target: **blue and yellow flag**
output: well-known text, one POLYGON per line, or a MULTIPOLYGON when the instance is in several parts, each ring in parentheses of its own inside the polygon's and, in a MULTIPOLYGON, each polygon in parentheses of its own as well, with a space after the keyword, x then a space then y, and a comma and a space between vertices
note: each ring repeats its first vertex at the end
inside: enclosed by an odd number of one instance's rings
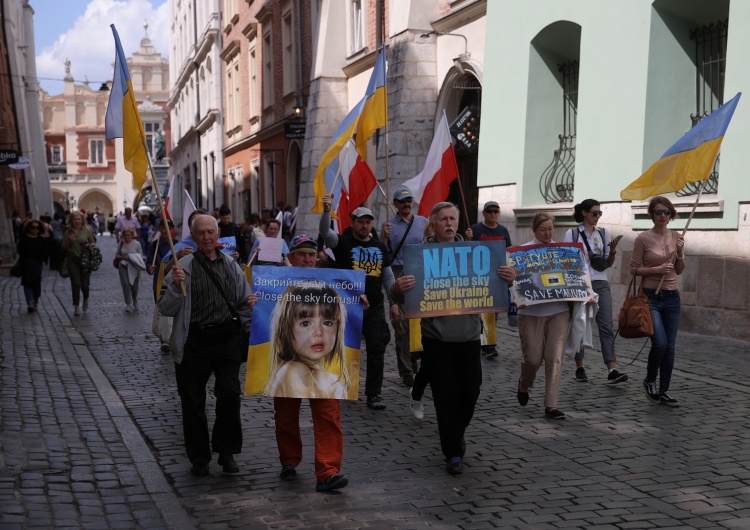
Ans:
POLYGON ((365 96, 365 103, 359 121, 357 128, 356 143, 356 149, 364 161, 366 158, 366 143, 372 136, 375 130, 386 125, 387 121, 387 98, 386 75, 386 64, 385 49, 383 48, 379 55, 374 69, 368 84, 365 96))
POLYGON ((680 190, 689 182, 700 182, 708 177, 718 154, 725 133, 741 95, 739 92, 736 96, 698 123, 681 138, 657 161, 641 176, 620 192, 622 200, 643 200, 650 197, 680 190))
POLYGON ((124 167, 133 174, 134 187, 140 191, 146 180, 146 174, 148 167, 148 160, 145 148, 145 131, 138 110, 124 52, 115 26, 111 24, 115 40, 116 52, 113 81, 113 86, 111 90, 105 120, 106 139, 123 138, 123 149, 124 167))

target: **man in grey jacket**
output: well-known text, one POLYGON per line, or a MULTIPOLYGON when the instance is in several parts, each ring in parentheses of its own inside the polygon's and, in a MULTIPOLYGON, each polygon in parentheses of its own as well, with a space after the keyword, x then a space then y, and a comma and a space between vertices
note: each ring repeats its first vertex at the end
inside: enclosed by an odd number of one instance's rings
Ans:
POLYGON ((211 216, 203 214, 194 217, 191 223, 191 236, 197 244, 198 250, 181 258, 165 279, 158 306, 163 315, 175 317, 170 345, 173 356, 178 390, 181 400, 186 451, 192 466, 191 473, 196 476, 208 476, 212 451, 219 454, 218 462, 226 473, 237 473, 239 469, 233 457, 242 450, 242 432, 240 418, 240 390, 239 373, 240 365, 246 361, 251 313, 249 302, 251 291, 243 272, 235 261, 216 248, 219 232, 217 221, 211 216), (215 377, 216 415, 210 442, 206 412, 206 384, 213 373, 215 377))
MULTIPOLYGON (((480 337, 482 326, 480 314, 461 314, 439 317, 422 317, 421 322, 423 361, 417 379, 425 374, 432 389, 442 451, 446 460, 446 471, 451 474, 462 473, 463 459, 466 448, 464 433, 472 418, 482 382, 482 371, 480 358, 481 344, 480 337)), ((434 235, 426 240, 428 244, 441 244, 464 240, 457 233, 459 218, 459 212, 456 206, 448 202, 440 202, 433 207, 429 220, 434 235)), ((406 275, 396 280, 392 288, 393 299, 402 304, 404 293, 415 286, 416 280, 413 275, 406 275)))

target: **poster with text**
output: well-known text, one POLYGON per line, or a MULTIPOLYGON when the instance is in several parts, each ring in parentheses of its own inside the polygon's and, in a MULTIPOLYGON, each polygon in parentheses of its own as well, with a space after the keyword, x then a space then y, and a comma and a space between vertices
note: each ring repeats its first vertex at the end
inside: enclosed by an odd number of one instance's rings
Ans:
POLYGON ((404 273, 416 276, 416 286, 405 293, 404 313, 407 318, 415 318, 489 312, 502 312, 507 310, 508 294, 507 283, 498 277, 496 269, 506 264, 505 242, 500 240, 494 241, 486 241, 415 245, 404 246, 404 273))
POLYGON ((508 264, 514 267, 517 273, 512 289, 517 305, 532 305, 553 301, 586 301, 592 296, 591 281, 587 270, 582 243, 551 243, 544 245, 515 246, 508 249, 508 264))
POLYGON ((244 395, 259 395, 279 397, 345 399, 354 400, 358 399, 361 334, 362 330, 363 308, 360 296, 364 293, 365 273, 361 271, 259 265, 253 268, 251 289, 259 298, 253 309, 244 395))
POLYGON ((233 253, 237 251, 237 244, 235 236, 226 236, 228 237, 219 238, 217 241, 217 245, 221 246, 221 251, 231 257, 232 257, 233 253))

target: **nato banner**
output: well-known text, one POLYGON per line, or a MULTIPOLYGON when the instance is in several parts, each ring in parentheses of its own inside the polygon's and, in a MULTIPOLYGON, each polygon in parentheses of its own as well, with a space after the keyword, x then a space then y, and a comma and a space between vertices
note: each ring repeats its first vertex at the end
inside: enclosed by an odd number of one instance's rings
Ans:
POLYGON ((415 318, 489 312, 502 312, 507 310, 508 294, 507 284, 497 276, 497 269, 505 264, 505 242, 500 240, 491 241, 443 243, 404 246, 404 274, 416 276, 416 285, 405 293, 404 311, 406 318, 415 318))
POLYGON ((545 245, 514 246, 508 249, 508 264, 516 270, 516 278, 512 288, 517 305, 531 305, 553 301, 588 301, 593 294, 590 278, 587 269, 582 243, 550 243, 545 245))
POLYGON ((270 266, 254 266, 251 287, 259 299, 253 308, 245 387, 245 395, 258 394, 277 397, 342 399, 357 399, 358 394, 361 334, 362 330, 363 307, 360 297, 364 293, 365 275, 364 271, 270 266))

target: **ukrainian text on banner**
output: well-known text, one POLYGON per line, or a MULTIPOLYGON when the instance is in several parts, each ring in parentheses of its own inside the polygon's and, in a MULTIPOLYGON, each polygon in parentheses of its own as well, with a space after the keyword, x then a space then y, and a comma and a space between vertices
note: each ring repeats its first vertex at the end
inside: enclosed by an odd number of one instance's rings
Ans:
POLYGON ((438 244, 410 245, 404 247, 404 273, 416 277, 416 285, 405 293, 404 313, 407 318, 415 318, 461 314, 506 311, 508 294, 507 284, 497 276, 497 269, 505 264, 505 241, 491 241, 463 242, 438 244))
POLYGON ((520 305, 532 305, 552 301, 588 301, 592 294, 591 283, 586 265, 582 243, 550 243, 545 245, 514 246, 508 249, 508 264, 514 268, 517 274, 512 288, 516 303, 520 305))
POLYGON ((255 266, 253 270, 251 289, 259 298, 253 309, 244 395, 260 395, 280 397, 344 399, 356 400, 358 396, 360 355, 363 309, 360 297, 364 292, 365 273, 361 271, 291 267, 255 266))

